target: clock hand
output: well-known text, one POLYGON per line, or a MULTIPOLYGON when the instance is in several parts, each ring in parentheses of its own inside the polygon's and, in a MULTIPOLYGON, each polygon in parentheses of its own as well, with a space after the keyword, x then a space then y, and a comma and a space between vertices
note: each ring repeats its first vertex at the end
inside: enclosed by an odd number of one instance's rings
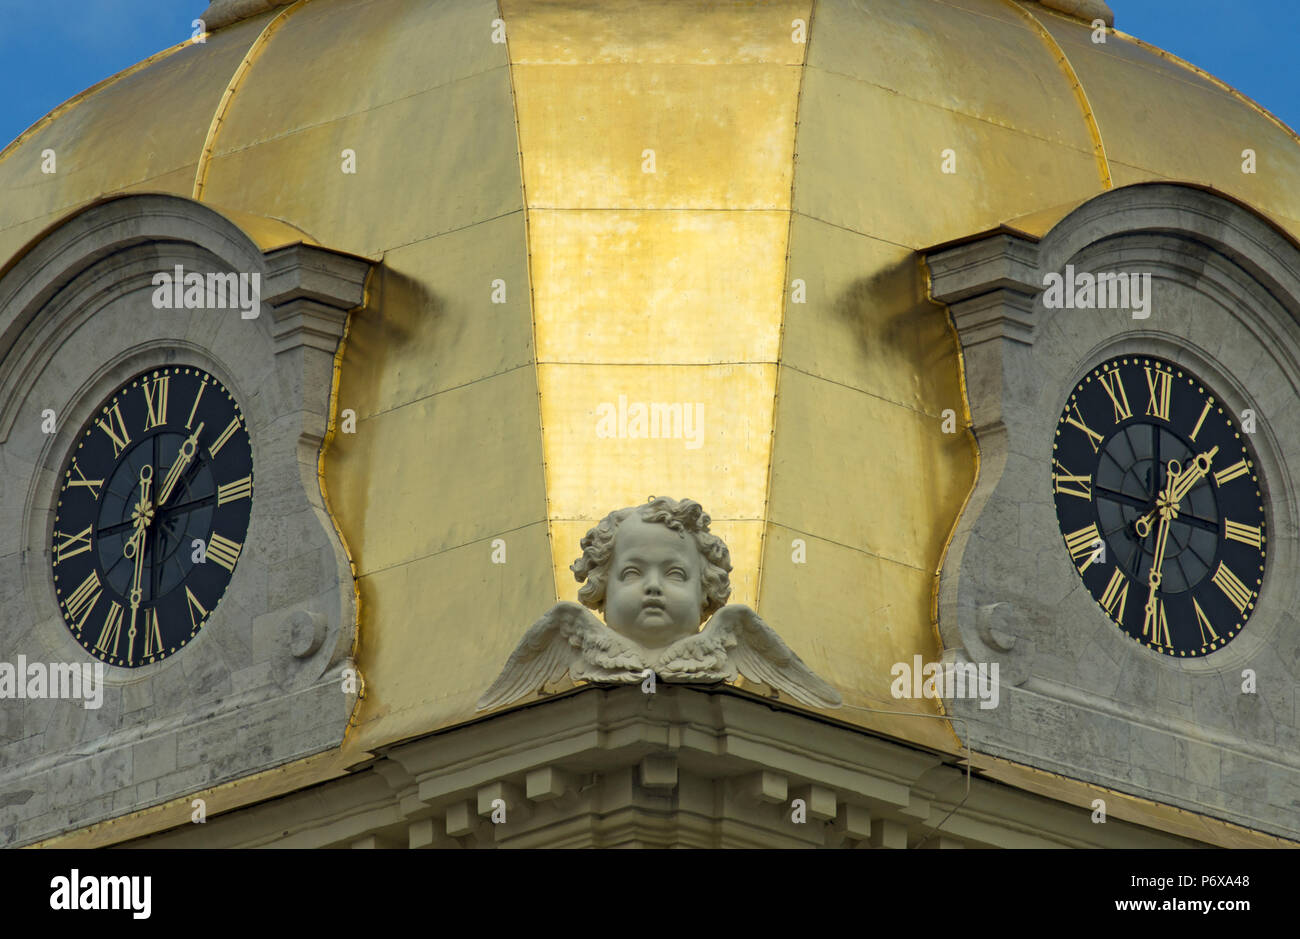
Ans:
POLYGON ((1193 462, 1193 466, 1179 476, 1176 486, 1171 487, 1170 496, 1171 503, 1176 508, 1188 491, 1208 473, 1211 467, 1213 458, 1219 449, 1217 445, 1209 451, 1199 454, 1193 462))
POLYGON ((160 507, 167 502, 177 482, 193 458, 197 449, 197 442, 204 425, 201 421, 190 437, 184 442, 176 459, 164 480, 160 489, 157 503, 160 507))
MULTIPOLYGON (((1172 473, 1173 468, 1178 463, 1170 461, 1170 480, 1178 479, 1177 486, 1171 490, 1167 487, 1166 492, 1161 496, 1167 496, 1176 510, 1182 499, 1193 486, 1208 473, 1218 449, 1217 445, 1210 450, 1200 454, 1194 459, 1192 468, 1185 473, 1172 473)), ((1160 509, 1157 505, 1135 521, 1135 528, 1139 537, 1145 538, 1150 534, 1152 521, 1160 509)))
POLYGON ((144 552, 148 530, 154 514, 151 492, 153 469, 151 465, 147 464, 140 470, 141 497, 133 509, 132 517, 135 523, 135 529, 132 535, 123 545, 123 557, 134 561, 133 576, 129 597, 131 612, 131 620, 128 635, 128 663, 133 657, 134 640, 137 632, 136 621, 142 594, 140 583, 142 573, 144 552))
POLYGON ((1158 529, 1156 549, 1148 579, 1149 587, 1148 596, 1144 610, 1145 614, 1143 630, 1143 636, 1151 635, 1157 616, 1156 593, 1162 582, 1162 570, 1170 523, 1174 513, 1167 507, 1163 507, 1160 513, 1160 523, 1158 529))
POLYGON ((1135 521, 1135 528, 1139 537, 1145 539, 1151 533, 1151 523, 1157 513, 1157 509, 1153 508, 1135 521))
POLYGON ((1168 474, 1166 490, 1158 496, 1157 510, 1160 517, 1155 549, 1148 578, 1149 590, 1144 610, 1143 636, 1153 635, 1157 625, 1157 617, 1156 594, 1162 582, 1162 571, 1171 521, 1177 514, 1176 501, 1172 500, 1172 495, 1177 489, 1181 477, 1192 473, 1183 474, 1179 462, 1170 460, 1167 468, 1168 474))

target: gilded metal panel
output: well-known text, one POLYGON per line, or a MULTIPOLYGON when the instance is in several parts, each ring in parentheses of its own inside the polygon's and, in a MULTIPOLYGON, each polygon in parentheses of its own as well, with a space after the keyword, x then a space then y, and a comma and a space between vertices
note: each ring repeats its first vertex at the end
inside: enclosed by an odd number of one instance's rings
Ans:
MULTIPOLYGON (((918 249, 993 227, 1005 220, 1043 207, 1095 195, 1100 189, 1091 144, 1072 148, 927 103, 919 103, 882 88, 819 69, 808 68, 801 98, 795 210, 852 230, 918 249), (943 150, 954 151, 956 172, 942 172, 943 150)), ((833 29, 819 17, 817 29, 833 29)))
MULTIPOLYGON (((207 175, 204 201, 288 219, 324 244, 361 255, 376 256, 389 249, 512 212, 522 207, 518 161, 506 69, 490 71, 359 113, 214 156, 207 175), (342 150, 356 151, 356 174, 344 174, 342 150)), ((277 80, 276 50, 284 36, 279 32, 260 59, 232 108, 235 114, 258 85, 258 72, 267 70, 266 80, 277 80)), ((237 145, 237 135, 222 133, 219 142, 224 147, 237 145)))
POLYGON ((360 578, 362 602, 370 628, 361 630, 358 654, 367 688, 358 726, 344 743, 344 751, 357 761, 375 747, 472 718, 475 701, 496 674, 526 628, 555 601, 545 522, 540 521, 512 530, 501 529, 484 538, 431 556, 417 557, 360 578), (493 563, 493 538, 504 540, 505 563, 493 563))
POLYGON ((535 0, 501 0, 501 10, 509 25, 510 60, 517 65, 546 64, 625 64, 631 62, 681 64, 737 65, 755 63, 798 65, 803 62, 804 46, 793 39, 793 20, 807 21, 811 10, 809 0, 758 0, 742 3, 718 3, 713 0, 680 0, 659 4, 635 0, 593 0, 559 3, 539 2, 535 0))
POLYGON ((1043 14, 1041 19, 1067 52, 1088 93, 1112 159, 1143 168, 1155 176, 1204 184, 1236 197, 1271 218, 1300 218, 1300 139, 1242 96, 1204 77, 1167 54, 1113 32, 1105 44, 1093 43, 1087 26, 1057 15, 1043 14), (1243 173, 1243 149, 1255 150, 1257 172, 1243 173))
MULTIPOLYGON (((452 3, 430 3, 426 0, 312 0, 288 11, 242 83, 220 131, 216 153, 226 153, 392 103, 506 65, 505 45, 491 42, 492 21, 498 16, 495 0, 464 0, 452 3)), ((358 142, 375 150, 405 146, 416 124, 391 123, 377 139, 358 142)), ((435 123, 433 114, 425 118, 431 132, 472 139, 473 119, 450 125, 435 123)), ((429 161, 424 172, 445 172, 440 164, 429 161)), ((389 181, 399 187, 411 184, 411 179, 399 177, 389 181)))
POLYGON ((390 251, 371 282, 370 309, 354 319, 346 361, 349 406, 362 418, 532 363, 532 350, 524 219, 522 211, 390 251), (504 303, 493 303, 491 283, 498 278, 504 282, 504 303))
MULTIPOLYGON (((835 72, 903 97, 913 107, 919 103, 973 117, 990 125, 1091 154, 1092 143, 1070 86, 1049 51, 1009 0, 981 0, 964 9, 942 2, 872 3, 866 16, 861 2, 849 0, 818 0, 808 70, 835 72)), ((930 192, 942 182, 928 171, 938 167, 938 149, 925 149, 923 159, 891 180, 891 186, 930 192)), ((914 144, 905 126, 877 125, 876 132, 888 143, 913 153, 914 144)), ((855 105, 840 116, 847 122, 856 123, 861 105, 855 100, 855 105)), ((1024 178, 1006 179, 1002 185, 1023 184, 1024 178)), ((1091 169, 1089 182, 1096 188, 1097 174, 1091 169)), ((800 141, 801 162, 806 149, 800 141)), ((953 141, 938 145, 958 147, 953 141)))
POLYGON ((235 95, 257 59, 275 33, 287 20, 290 15, 300 9, 307 0, 298 1, 283 8, 268 20, 256 39, 250 46, 228 83, 213 115, 197 163, 192 195, 193 200, 201 201, 205 190, 207 173, 216 144, 216 136, 226 121, 235 95))
MULTIPOLYGON (((809 20, 809 4, 732 5, 553 4, 507 0, 501 9, 508 24, 529 226, 539 384, 557 593, 567 596, 576 588, 568 568, 575 555, 570 541, 613 508, 643 502, 650 494, 697 498, 719 523, 764 517, 771 439, 788 214, 791 196, 796 108, 805 43, 794 41, 794 19, 809 20), (626 416, 634 405, 702 409, 698 437, 639 438, 626 416), (597 428, 603 408, 620 411, 613 437, 597 428), (770 364, 714 366, 710 363, 756 361, 770 364)), ((737 599, 754 595, 760 525, 738 527, 739 543, 737 599)))
MULTIPOLYGON (((332 504, 350 545, 359 575, 385 569, 517 528, 543 518, 544 494, 533 369, 525 367, 357 419, 355 434, 338 433, 327 456, 326 472, 332 504)), ((350 408, 358 376, 350 373, 346 352, 337 407, 350 408)), ((362 632, 386 627, 373 611, 363 614, 362 632)), ((363 324, 358 321, 353 328, 360 334, 363 324)))
MULTIPOLYGON (((770 451, 776 366, 769 364, 698 366, 543 365, 538 366, 551 518, 597 521, 612 509, 643 502, 652 494, 697 499, 713 517, 761 519, 770 451), (633 422, 632 405, 682 405, 682 422, 660 410, 659 435, 648 419, 643 431, 633 422), (601 426, 602 415, 613 415, 613 423, 601 426), (686 404, 695 418, 688 424, 686 404), (619 422, 619 410, 630 416, 619 422)), ((571 557, 561 565, 557 555, 557 583, 564 583, 571 557)))
POLYGON ((792 224, 789 251, 789 281, 804 280, 806 289, 805 302, 787 304, 782 345, 782 364, 936 417, 949 408, 962 413, 962 393, 957 379, 957 344, 949 326, 947 310, 928 301, 926 277, 912 250, 797 214, 792 224))
POLYGON ((623 65, 513 66, 525 187, 530 208, 781 209, 789 207, 795 115, 800 69, 776 65, 675 65, 630 63, 623 65))
MULTIPOLYGON (((939 416, 915 411, 877 397, 783 367, 777 413, 770 512, 771 521, 932 574, 936 571, 949 529, 974 479, 969 444, 959 419, 956 433, 943 433, 939 416)), ((930 644, 928 614, 915 635, 918 651, 930 644)))
POLYGON ((779 346, 785 240, 790 217, 786 212, 628 211, 564 211, 534 210, 529 213, 538 356, 541 362, 678 364, 758 361, 776 362, 779 346))
POLYGON ((1013 7, 1022 15, 1047 45, 1049 53, 1053 58, 1076 99, 1092 145, 1100 182, 1102 189, 1113 188, 1113 183, 1103 139, 1086 92, 1066 54, 1052 35, 1029 10, 1019 4, 1013 7))
POLYGON ((763 616, 810 667, 841 691, 846 705, 835 717, 904 739, 947 750, 957 750, 957 743, 946 723, 932 718, 939 712, 933 699, 893 699, 890 690, 892 664, 901 661, 911 665, 913 655, 921 652, 926 662, 937 661, 939 649, 929 625, 929 594, 934 578, 933 571, 919 570, 773 521, 766 529, 763 576, 759 600, 763 616), (855 708, 911 712, 929 717, 872 714, 855 708), (802 555, 797 555, 794 539, 803 539, 802 555))

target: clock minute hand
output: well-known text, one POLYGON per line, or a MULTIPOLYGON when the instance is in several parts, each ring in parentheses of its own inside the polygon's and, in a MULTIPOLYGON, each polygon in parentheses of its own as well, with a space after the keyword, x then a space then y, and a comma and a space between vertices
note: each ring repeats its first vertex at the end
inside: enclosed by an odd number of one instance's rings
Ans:
POLYGON ((1162 582, 1162 570, 1171 521, 1177 516, 1177 503, 1172 496, 1178 489, 1180 481, 1184 475, 1193 475, 1182 473, 1179 463, 1171 460, 1167 466, 1168 480, 1165 491, 1157 497, 1157 507, 1153 511, 1158 512, 1160 519, 1154 555, 1148 577, 1149 590, 1144 612, 1143 636, 1154 636, 1159 627, 1156 593, 1162 582))
POLYGON ((197 441, 205 424, 201 422, 191 435, 183 444, 177 457, 164 480, 159 492, 157 503, 160 507, 167 502, 177 482, 194 457, 197 449, 197 441))
POLYGON ((1144 612, 1143 636, 1151 635, 1156 626, 1157 612, 1156 593, 1162 582, 1162 570, 1166 545, 1173 513, 1167 507, 1160 510, 1160 523, 1158 529, 1156 548, 1148 578, 1149 590, 1144 612))
POLYGON ((1207 475, 1212 465, 1213 459, 1219 449, 1217 445, 1210 450, 1202 453, 1197 456, 1189 470, 1176 477, 1176 483, 1170 487, 1169 497, 1172 505, 1176 508, 1183 498, 1193 486, 1207 475))
POLYGON ((136 622, 142 595, 140 585, 147 534, 153 515, 153 504, 151 498, 151 490, 153 475, 153 467, 147 464, 140 471, 141 497, 134 508, 133 513, 135 529, 131 537, 123 546, 123 557, 134 561, 133 576, 129 597, 131 616, 128 638, 128 653, 126 661, 130 662, 133 658, 134 642, 137 632, 136 622))

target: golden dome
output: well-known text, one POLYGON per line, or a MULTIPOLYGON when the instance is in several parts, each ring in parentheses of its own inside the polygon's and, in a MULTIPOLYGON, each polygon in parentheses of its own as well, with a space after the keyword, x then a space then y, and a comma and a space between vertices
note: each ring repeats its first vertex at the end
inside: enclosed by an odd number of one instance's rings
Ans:
MULTIPOLYGON (((960 352, 945 309, 930 302, 918 250, 1008 223, 1034 234, 1104 189, 1161 179, 1193 183, 1232 196, 1300 239, 1300 139, 1224 83, 1139 40, 1031 2, 984 0, 693 2, 504 0, 481 2, 301 0, 252 14, 146 60, 62 104, 0 154, 0 267, 7 267, 49 227, 109 193, 164 192, 197 199, 231 214, 282 220, 327 247, 382 261, 340 352, 336 413, 355 412, 356 433, 335 433, 322 465, 331 507, 354 560, 361 602, 358 659, 367 687, 341 762, 356 762, 380 745, 465 721, 528 623, 578 588, 568 570, 582 534, 607 511, 658 494, 701 501, 732 550, 734 601, 752 604, 851 705, 938 714, 932 702, 892 700, 889 663, 939 655, 933 596, 949 537, 978 469, 973 437, 940 432, 946 411, 966 415, 960 352), (619 400, 703 405, 701 440, 607 438, 595 433, 597 410, 619 400), (56 152, 57 173, 40 173, 43 151, 56 152), (1244 149, 1255 151, 1259 172, 1242 172, 1244 149)), ((844 711, 837 717, 950 751, 958 744, 943 722, 844 711)))

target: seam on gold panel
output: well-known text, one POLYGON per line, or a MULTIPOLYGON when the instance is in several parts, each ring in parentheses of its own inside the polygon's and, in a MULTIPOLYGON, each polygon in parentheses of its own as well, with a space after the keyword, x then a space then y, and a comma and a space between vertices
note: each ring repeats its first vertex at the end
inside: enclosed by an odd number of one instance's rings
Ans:
POLYGON ((86 99, 107 87, 169 56, 187 46, 194 44, 195 40, 191 39, 158 52, 139 62, 89 87, 60 104, 21 133, 0 152, 0 163, 33 135, 86 99))
MULTIPOLYGON (((537 398, 537 413, 542 465, 547 548, 552 575, 551 580, 555 595, 555 601, 559 603, 559 584, 557 579, 554 532, 551 508, 552 492, 546 446, 546 430, 543 416, 535 300, 532 273, 533 266, 531 244, 530 207, 528 202, 519 118, 518 103, 513 77, 514 67, 510 53, 510 41, 511 27, 507 24, 505 39, 506 72, 510 90, 511 110, 516 136, 516 148, 519 170, 520 190, 523 209, 524 243, 526 255, 525 267, 528 286, 531 354, 537 398)), ((506 22, 501 0, 496 0, 498 17, 502 22, 506 22)))
POLYGON ((1030 23, 1054 56, 1061 71, 1069 82, 1082 111, 1088 131, 1093 141, 1094 154, 1103 190, 1113 189, 1111 173, 1100 130, 1085 90, 1063 49, 1051 34, 1031 12, 1014 0, 1005 0, 1030 23))
POLYGON ((813 33, 816 0, 808 0, 803 59, 799 66, 799 79, 794 106, 794 119, 792 131, 791 183, 787 211, 788 219, 781 285, 781 311, 775 367, 772 412, 766 461, 766 483, 760 515, 762 522, 760 526, 754 604, 756 608, 760 606, 766 557, 768 527, 770 523, 769 512, 773 482, 773 464, 775 452, 776 425, 778 420, 785 327, 789 301, 789 279, 795 203, 795 188, 798 171, 798 153, 800 120, 803 91, 813 33))
POLYGON ((270 37, 290 14, 309 0, 297 0, 291 5, 286 7, 270 20, 250 46, 231 78, 214 112, 197 165, 192 197, 196 201, 201 201, 206 184, 206 178, 215 144, 215 139, 239 85, 267 44, 270 37))
POLYGON ((1300 135, 1266 109, 1236 89, 1209 73, 1173 54, 1131 35, 1112 29, 1114 34, 1133 43, 1157 56, 1189 70, 1211 83, 1273 123, 1296 142, 1300 145, 1300 135))

